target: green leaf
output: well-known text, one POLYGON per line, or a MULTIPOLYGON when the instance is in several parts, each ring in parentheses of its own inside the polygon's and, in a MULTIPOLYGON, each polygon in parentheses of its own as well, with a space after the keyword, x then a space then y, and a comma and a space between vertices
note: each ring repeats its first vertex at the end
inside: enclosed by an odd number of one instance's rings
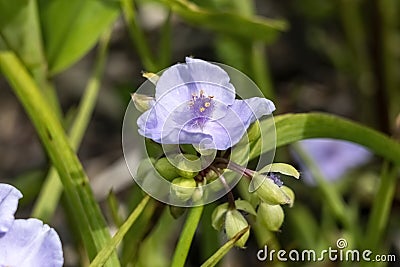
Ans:
MULTIPOLYGON (((57 170, 64 187, 67 201, 70 207, 74 209, 74 220, 81 232, 81 236, 87 250, 89 257, 93 258, 97 251, 105 245, 110 238, 110 234, 103 216, 91 190, 88 179, 79 160, 71 147, 60 121, 57 118, 50 105, 46 100, 23 64, 13 52, 0 50, 0 68, 9 82, 25 109, 35 127, 37 132, 52 163, 57 170)), ((119 266, 119 262, 114 251, 110 251, 113 255, 107 263, 107 266, 119 266)))
POLYGON ((205 206, 198 206, 196 207, 192 207, 189 211, 187 218, 176 248, 173 257, 172 261, 171 266, 178 267, 184 267, 186 260, 193 238, 201 217, 204 207, 205 206))
POLYGON ((222 12, 215 11, 202 8, 188 1, 180 0, 160 0, 175 12, 188 22, 196 26, 200 25, 205 28, 240 37, 269 42, 273 41, 279 32, 287 29, 288 26, 285 20, 273 20, 254 16, 250 18, 236 13, 222 12))
POLYGON ((227 211, 229 210, 228 203, 224 203, 216 207, 213 212, 211 216, 211 223, 213 228, 218 231, 221 231, 223 227, 224 223, 224 217, 227 211))
POLYGON ((38 0, 39 8, 46 54, 49 66, 49 71, 51 75, 58 73, 67 68, 78 60, 94 46, 103 31, 109 27, 114 22, 118 15, 119 11, 119 6, 117 1, 103 0, 72 0, 68 1, 60 0, 38 0))
MULTIPOLYGON (((274 131, 274 127, 276 127, 276 134, 277 138, 276 147, 280 147, 301 140, 311 138, 322 138, 320 137, 346 140, 360 144, 368 148, 377 155, 381 156, 400 166, 400 143, 386 135, 361 124, 333 115, 318 113, 308 113, 306 114, 287 114, 277 116, 272 119, 263 120, 260 124, 263 133, 270 131, 274 131)), ((261 154, 274 149, 275 144, 271 143, 263 144, 261 154)), ((250 152, 250 158, 254 158, 259 155, 260 151, 256 150, 250 152)), ((259 140, 254 147, 260 147, 259 140)))
POLYGON ((216 265, 229 251, 232 247, 234 247, 237 241, 242 238, 242 236, 248 233, 250 227, 248 226, 239 232, 219 249, 205 262, 200 266, 203 267, 211 267, 216 265))
POLYGON ((244 200, 236 200, 235 203, 236 209, 244 211, 255 216, 257 216, 257 213, 253 207, 248 201, 244 200))
POLYGON ((262 168, 259 172, 262 173, 275 172, 280 173, 284 175, 291 176, 298 179, 300 178, 300 174, 294 167, 289 164, 281 163, 271 163, 273 164, 269 164, 262 168))
POLYGON ((16 1, 0 0, 0 35, 7 46, 6 49, 9 49, 16 53, 31 73, 35 73, 37 68, 43 71, 45 66, 45 60, 41 37, 41 32, 37 12, 37 5, 35 0, 22 0, 16 1))
POLYGON ((135 209, 128 218, 121 226, 118 231, 113 237, 103 248, 98 254, 95 258, 90 265, 90 267, 100 266, 104 266, 104 263, 108 260, 112 253, 116 248, 118 244, 119 244, 133 224, 142 212, 146 206, 150 199, 150 195, 146 195, 135 209))

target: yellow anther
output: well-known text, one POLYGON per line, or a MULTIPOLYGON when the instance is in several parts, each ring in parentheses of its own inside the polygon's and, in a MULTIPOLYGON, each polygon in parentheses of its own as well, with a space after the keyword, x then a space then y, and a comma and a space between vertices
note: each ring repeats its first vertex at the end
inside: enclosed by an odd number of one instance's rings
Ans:
POLYGON ((201 98, 204 94, 204 92, 201 88, 200 92, 200 96, 201 98))
POLYGON ((204 112, 205 110, 205 108, 204 107, 200 107, 199 111, 200 109, 200 112, 204 112))
POLYGON ((206 102, 205 101, 204 106, 207 108, 211 105, 210 102, 206 102))

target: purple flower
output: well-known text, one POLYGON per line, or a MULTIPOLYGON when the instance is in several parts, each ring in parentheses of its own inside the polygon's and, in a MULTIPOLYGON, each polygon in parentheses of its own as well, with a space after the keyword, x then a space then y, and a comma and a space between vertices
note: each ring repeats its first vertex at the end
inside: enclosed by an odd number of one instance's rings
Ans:
POLYGON ((17 208, 18 200, 22 195, 20 191, 10 185, 4 184, 0 184, 0 225, 2 228, 0 235, 0 266, 19 266, 23 267, 33 266, 54 267, 63 265, 63 255, 61 242, 55 230, 37 219, 20 219, 14 220, 14 214, 17 208))
POLYGON ((235 88, 230 82, 230 78, 226 72, 218 66, 198 59, 186 58, 186 64, 178 64, 171 67, 162 74, 156 85, 155 102, 152 107, 140 116, 138 120, 139 132, 142 135, 159 143, 168 144, 202 144, 202 148, 224 150, 238 143, 251 123, 265 115, 271 114, 276 108, 271 101, 264 98, 253 98, 242 100, 235 99, 235 88))
MULTIPOLYGON (((319 139, 313 139, 303 140, 299 142, 300 147, 307 153, 316 164, 324 178, 330 181, 336 180, 344 175, 348 171, 353 168, 361 165, 367 162, 371 158, 372 154, 368 150, 361 146, 350 142, 339 140, 317 138, 319 139)), ((311 184, 315 183, 310 172, 303 166, 303 175, 306 181, 311 184)), ((301 160, 299 164, 302 164, 301 160)))
POLYGON ((18 204, 18 200, 23 197, 22 196, 21 192, 14 187, 10 185, 6 184, 0 184, 0 235, 1 235, 7 232, 11 226, 14 220, 14 213, 16 212, 18 204))

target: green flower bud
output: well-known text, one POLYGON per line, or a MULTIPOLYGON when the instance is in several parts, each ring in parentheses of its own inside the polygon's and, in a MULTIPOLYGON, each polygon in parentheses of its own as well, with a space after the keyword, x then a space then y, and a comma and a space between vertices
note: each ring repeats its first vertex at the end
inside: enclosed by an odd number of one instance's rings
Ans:
MULTIPOLYGON (((231 239, 242 230, 248 227, 248 222, 238 210, 234 209, 235 210, 229 210, 226 212, 225 221, 225 231, 227 235, 228 238, 231 239)), ((250 232, 249 228, 244 235, 236 242, 235 246, 237 246, 241 248, 244 248, 247 241, 249 237, 250 232)))
POLYGON ((212 182, 213 181, 219 177, 217 173, 215 171, 211 170, 210 170, 206 173, 205 178, 206 178, 208 182, 212 182))
POLYGON ((268 230, 273 231, 278 231, 280 228, 284 220, 284 213, 282 207, 279 205, 270 205, 264 202, 262 202, 259 206, 257 212, 257 219, 261 220, 261 222, 268 230))
POLYGON ((152 83, 155 85, 156 85, 160 77, 156 74, 149 72, 144 72, 143 71, 142 76, 146 78, 152 83))
POLYGON ((169 181, 173 180, 175 178, 179 177, 179 174, 177 173, 177 169, 170 163, 168 159, 164 157, 158 160, 155 165, 156 170, 159 172, 162 177, 169 181))
POLYGON ((177 173, 182 177, 186 178, 190 178, 190 179, 196 176, 201 168, 201 163, 199 159, 196 155, 188 154, 180 154, 182 155, 177 155, 177 159, 176 157, 175 160, 177 163, 177 173))
POLYGON ((291 200, 289 196, 279 186, 275 184, 273 180, 269 178, 264 175, 256 174, 253 178, 251 182, 250 189, 251 193, 255 191, 259 198, 267 203, 272 205, 283 204, 290 204, 291 200))
POLYGON ((226 212, 229 210, 228 203, 224 203, 216 207, 213 212, 211 218, 212 226, 215 230, 219 231, 222 230, 222 229, 224 225, 224 220, 226 212))
POLYGON ((155 101, 154 98, 146 95, 135 93, 134 92, 131 96, 134 104, 137 110, 141 112, 144 112, 151 108, 151 107, 155 101))
POLYGON ((196 188, 196 184, 195 180, 181 177, 177 178, 175 178, 172 182, 171 188, 171 192, 172 196, 177 198, 183 201, 185 201, 189 200, 192 196, 196 188))
POLYGON ((250 126, 247 131, 248 137, 248 142, 251 143, 257 140, 261 135, 260 125, 258 120, 257 120, 251 125, 250 126))
POLYGON ((192 198, 193 202, 197 204, 203 199, 205 192, 202 186, 198 186, 193 193, 192 198))
POLYGON ((290 200, 289 206, 292 207, 295 199, 295 195, 294 191, 290 188, 286 186, 282 186, 281 188, 289 198, 290 200))

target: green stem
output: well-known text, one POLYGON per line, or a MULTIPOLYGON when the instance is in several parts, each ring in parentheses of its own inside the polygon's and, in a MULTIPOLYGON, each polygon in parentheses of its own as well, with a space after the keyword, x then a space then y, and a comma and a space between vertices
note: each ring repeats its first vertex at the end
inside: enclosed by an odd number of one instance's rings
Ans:
POLYGON ((90 265, 92 267, 103 266, 106 261, 108 260, 111 255, 111 253, 115 250, 117 246, 134 223, 142 212, 146 206, 150 199, 150 195, 146 195, 131 214, 127 219, 121 226, 118 231, 113 237, 103 248, 97 255, 94 259, 90 265))
MULTIPOLYGON (((6 50, 0 50, 0 68, 4 74, 25 109, 36 129, 38 135, 52 163, 56 168, 64 187, 67 200, 75 212, 75 221, 78 227, 81 232, 81 236, 90 258, 93 258, 96 254, 110 239, 110 235, 103 216, 90 188, 88 178, 84 171, 80 162, 69 143, 68 139, 60 122, 46 99, 42 94, 34 81, 22 63, 13 52, 6 50)), ((106 266, 120 266, 115 253, 106 266)))
POLYGON ((137 49, 140 58, 142 63, 146 69, 146 71, 153 72, 158 71, 149 46, 146 42, 145 36, 140 28, 137 23, 135 16, 135 8, 132 0, 121 0, 121 6, 126 24, 127 24, 130 36, 137 49))
POLYGON ((184 266, 187 258, 188 254, 193 238, 201 217, 204 206, 200 206, 191 208, 186 220, 186 222, 182 231, 181 235, 174 253, 171 266, 174 267, 179 267, 184 266))
POLYGON ((258 86, 265 97, 274 100, 275 96, 272 84, 270 73, 268 66, 267 58, 265 52, 265 44, 261 42, 253 42, 251 50, 251 64, 252 72, 254 80, 258 86))
MULTIPOLYGON (((69 134, 69 140, 74 151, 77 151, 88 126, 91 117, 96 103, 98 94, 100 87, 100 82, 104 68, 106 59, 108 46, 112 30, 110 29, 106 30, 100 39, 98 51, 98 55, 93 73, 89 80, 83 96, 79 106, 77 115, 71 128, 69 134)), ((49 221, 55 210, 59 201, 60 196, 62 192, 62 184, 54 167, 52 167, 49 172, 37 201, 35 204, 32 214, 33 217, 40 218, 44 221, 49 221)))
POLYGON ((397 178, 398 168, 396 167, 390 167, 386 161, 383 167, 383 171, 377 193, 373 202, 372 210, 368 222, 366 236, 366 242, 362 242, 367 246, 365 248, 373 251, 377 249, 381 249, 379 242, 382 238, 384 231, 386 228, 390 213, 392 202, 395 194, 397 178))

